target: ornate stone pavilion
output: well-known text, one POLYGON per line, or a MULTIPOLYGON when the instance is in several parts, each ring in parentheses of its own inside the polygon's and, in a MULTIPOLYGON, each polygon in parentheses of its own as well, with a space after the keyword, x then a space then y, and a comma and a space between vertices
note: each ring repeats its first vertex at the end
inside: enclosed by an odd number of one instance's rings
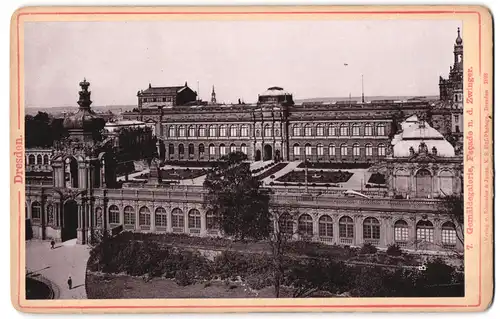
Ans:
MULTIPOLYGON (((32 225, 34 236, 41 238, 53 238, 64 240, 77 237, 80 243, 86 243, 89 235, 89 224, 93 223, 94 215, 89 213, 93 210, 94 203, 93 190, 108 187, 115 187, 116 181, 114 170, 113 155, 106 152, 106 141, 100 140, 99 132, 104 127, 104 121, 95 115, 91 108, 90 92, 88 88, 90 83, 85 80, 80 82, 81 90, 79 94, 79 110, 73 115, 65 118, 63 124, 68 131, 69 138, 56 144, 51 152, 50 159, 48 154, 28 155, 28 162, 32 156, 43 162, 34 165, 42 165, 44 170, 52 171, 51 185, 36 187, 38 192, 37 200, 32 202, 29 217, 32 225)), ((27 200, 30 201, 31 187, 27 180, 27 200)))
POLYGON ((394 137, 392 144, 393 148, 392 154, 386 158, 390 196, 398 195, 404 198, 436 198, 454 194, 458 194, 462 191, 463 157, 455 154, 453 146, 436 130, 431 127, 424 121, 419 121, 415 115, 402 123, 402 132, 394 137))

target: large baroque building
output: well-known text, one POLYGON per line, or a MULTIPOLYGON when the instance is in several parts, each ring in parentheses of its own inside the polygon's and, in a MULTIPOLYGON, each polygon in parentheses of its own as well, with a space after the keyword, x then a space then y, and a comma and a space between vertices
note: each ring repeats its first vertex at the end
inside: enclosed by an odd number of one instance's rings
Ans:
MULTIPOLYGON (((368 242, 382 248, 395 243, 408 249, 421 250, 464 249, 456 233, 456 220, 442 212, 442 196, 462 193, 463 158, 439 131, 431 127, 432 119, 428 119, 433 103, 421 100, 318 103, 295 105, 292 95, 279 87, 272 87, 259 95, 256 104, 218 105, 214 89, 210 103, 201 102, 187 84, 179 87, 149 88, 138 93, 138 107, 135 111, 124 114, 125 119, 154 124, 156 134, 165 147, 158 147, 161 160, 210 161, 236 150, 246 153, 251 160, 304 161, 352 164, 361 162, 372 165, 386 175, 387 193, 372 198, 344 196, 337 191, 322 190, 313 196, 299 188, 275 188, 271 196, 271 205, 286 206, 289 212, 282 215, 279 219, 294 236, 329 244, 358 246, 368 242)), ((45 171, 45 180, 26 176, 26 224, 36 238, 63 240, 75 238, 82 244, 90 242, 96 231, 120 231, 185 233, 195 236, 222 236, 214 224, 214 215, 203 206, 206 190, 201 186, 169 185, 158 181, 144 184, 117 183, 115 157, 110 148, 111 140, 98 138, 94 133, 104 125, 90 108, 89 82, 83 80, 78 112, 64 120, 64 126, 69 131, 70 139, 51 150, 26 150, 27 172, 45 171)), ((458 94, 457 87, 441 81, 441 90, 448 100, 449 93, 458 94)), ((456 73, 449 80, 459 81, 456 73)))

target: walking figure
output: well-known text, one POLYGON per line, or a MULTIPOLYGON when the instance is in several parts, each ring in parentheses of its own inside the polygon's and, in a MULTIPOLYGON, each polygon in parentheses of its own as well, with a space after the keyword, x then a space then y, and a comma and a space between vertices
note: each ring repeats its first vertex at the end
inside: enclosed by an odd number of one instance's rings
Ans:
POLYGON ((53 240, 52 239, 50 243, 51 245, 51 249, 54 249, 55 247, 55 241, 53 240))
POLYGON ((70 291, 72 288, 72 279, 70 275, 67 282, 69 289, 70 291))

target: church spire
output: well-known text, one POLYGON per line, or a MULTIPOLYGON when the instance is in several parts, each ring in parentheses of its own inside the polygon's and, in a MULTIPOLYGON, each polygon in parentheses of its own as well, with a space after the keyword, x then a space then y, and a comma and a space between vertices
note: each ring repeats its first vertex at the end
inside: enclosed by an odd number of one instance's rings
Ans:
POLYGON ((211 103, 213 104, 216 104, 216 95, 214 87, 214 84, 212 87, 211 99, 211 103))

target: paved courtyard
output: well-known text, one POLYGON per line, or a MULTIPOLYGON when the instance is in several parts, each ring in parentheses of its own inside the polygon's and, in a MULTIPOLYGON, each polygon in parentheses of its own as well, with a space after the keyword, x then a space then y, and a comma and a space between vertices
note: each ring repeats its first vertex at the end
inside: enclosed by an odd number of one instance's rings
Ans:
POLYGON ((32 240, 26 242, 26 265, 27 271, 42 275, 49 280, 59 288, 60 294, 58 299, 86 299, 85 280, 86 265, 89 257, 90 248, 85 245, 77 245, 75 239, 61 243, 56 243, 56 249, 50 250, 50 241, 42 241, 32 240), (69 276, 72 276, 73 288, 68 290, 67 281, 69 276))

